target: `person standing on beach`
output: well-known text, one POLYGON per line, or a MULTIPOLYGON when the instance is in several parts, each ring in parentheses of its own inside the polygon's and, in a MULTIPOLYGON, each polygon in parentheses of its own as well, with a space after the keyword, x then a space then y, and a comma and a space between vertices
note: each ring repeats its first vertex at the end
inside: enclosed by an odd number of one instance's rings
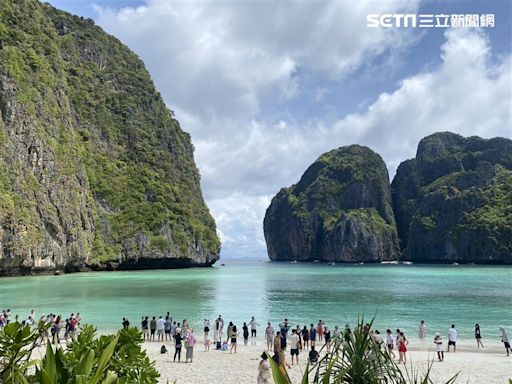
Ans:
POLYGON ((424 320, 421 320, 419 327, 419 337, 420 339, 424 339, 426 336, 426 328, 424 320))
POLYGON ((317 332, 313 324, 310 324, 309 337, 311 346, 315 346, 317 336, 317 332))
POLYGON ((509 356, 510 350, 511 352, 510 338, 507 331, 502 327, 499 327, 499 331, 500 330, 502 334, 501 337, 501 341, 503 342, 506 349, 507 356, 509 356))
POLYGON ((178 362, 180 362, 181 356, 182 341, 181 330, 179 329, 178 328, 175 337, 174 336, 175 341, 175 348, 174 361, 176 361, 176 357, 178 357, 178 362))
POLYGON ((171 325, 171 341, 174 340, 174 336, 176 335, 176 331, 177 327, 176 321, 172 321, 174 322, 171 325))
POLYGON ((166 316, 165 323, 164 323, 165 341, 169 340, 167 339, 171 340, 171 328, 172 324, 171 319, 169 316, 166 316))
POLYGON ((280 331, 277 331, 273 341, 273 346, 274 356, 276 356, 277 354, 278 358, 277 362, 279 365, 279 356, 282 350, 281 345, 281 335, 280 331))
POLYGON ((235 355, 237 352, 237 340, 238 334, 236 325, 232 325, 230 336, 231 341, 230 354, 234 351, 235 355))
POLYGON ((273 326, 272 328, 271 322, 268 322, 268 324, 265 330, 265 336, 267 344, 267 351, 271 351, 274 337, 275 336, 273 326))
POLYGON ((288 332, 291 326, 288 322, 288 320, 289 319, 285 318, 283 323, 282 323, 278 326, 280 327, 281 341, 281 349, 284 351, 282 352, 286 351, 287 343, 287 338, 288 332))
POLYGON ((405 366, 406 362, 406 355, 408 342, 405 337, 403 332, 400 332, 399 341, 398 340, 399 358, 399 363, 402 362, 403 362, 405 366))
POLYGON ((272 378, 270 365, 268 361, 268 357, 266 353, 264 351, 261 356, 261 360, 259 364, 258 369, 257 384, 270 384, 272 383, 271 378, 272 378))
POLYGON ((148 328, 149 324, 147 315, 146 317, 143 316, 142 318, 141 325, 143 340, 149 339, 148 334, 148 328))
POLYGON ((302 341, 300 325, 298 324, 297 323, 296 332, 296 333, 299 339, 298 346, 300 352, 303 348, 303 341, 302 341))
POLYGON ((483 344, 481 340, 482 337, 481 336, 480 327, 478 323, 476 323, 475 326, 475 337, 477 344, 477 348, 481 347, 483 350, 483 344))
POLYGON ((245 321, 243 324, 243 332, 244 344, 246 347, 248 343, 249 333, 248 327, 245 321))
POLYGON ((257 326, 259 326, 259 325, 255 319, 254 315, 253 317, 252 315, 251 322, 250 320, 249 324, 251 328, 251 336, 252 338, 256 337, 257 333, 257 326))
MULTIPOLYGON (((220 314, 218 318, 219 322, 218 324, 219 326, 218 330, 219 334, 219 340, 222 340, 223 335, 224 321, 221 316, 220 314)), ((228 336, 229 338, 229 335, 228 336)))
POLYGON ((453 346, 453 350, 454 354, 456 350, 457 332, 454 324, 452 324, 450 330, 449 328, 448 337, 448 352, 450 352, 450 346, 453 346))
POLYGON ((127 329, 128 328, 130 323, 129 323, 128 319, 124 318, 123 317, 122 325, 124 329, 127 329))
POLYGON ((157 324, 157 320, 156 322, 155 316, 153 316, 151 321, 150 322, 150 331, 151 341, 155 341, 155 335, 157 324))
POLYGON ((290 337, 290 350, 291 354, 292 366, 294 363, 294 356, 296 356, 296 362, 298 366, 299 346, 299 337, 296 329, 292 329, 292 334, 290 337))
POLYGON ((330 352, 331 342, 331 333, 330 329, 326 326, 325 325, 324 334, 324 338, 327 351, 330 352))
POLYGON ((190 329, 187 336, 186 356, 186 363, 188 363, 188 362, 192 363, 193 357, 193 350, 194 346, 196 343, 196 339, 192 329, 190 329))
POLYGON ((439 362, 445 361, 444 360, 444 348, 442 338, 439 333, 436 333, 436 335, 434 339, 434 343, 436 344, 436 350, 439 362))
POLYGON ((157 338, 158 342, 163 341, 164 341, 165 322, 161 315, 157 321, 157 338))
POLYGON ((392 333, 390 329, 387 329, 386 333, 387 333, 386 343, 387 345, 387 349, 388 353, 391 357, 393 359, 396 357, 393 351, 394 343, 394 339, 392 335, 392 333))
POLYGON ((317 337, 319 341, 322 341, 323 339, 323 324, 322 320, 319 320, 317 327, 317 337))
POLYGON ((227 333, 226 337, 228 340, 231 336, 231 332, 233 327, 233 323, 230 321, 227 328, 227 333))
POLYGON ((305 349, 309 349, 309 332, 307 329, 306 325, 305 324, 301 332, 303 343, 304 343, 303 348, 305 349))
POLYGON ((216 319, 214 323, 214 343, 216 343, 219 341, 221 341, 221 338, 219 334, 220 326, 220 319, 219 321, 220 316, 219 314, 219 318, 216 319))
POLYGON ((210 323, 209 319, 204 319, 203 327, 204 335, 205 339, 208 338, 209 334, 210 323))

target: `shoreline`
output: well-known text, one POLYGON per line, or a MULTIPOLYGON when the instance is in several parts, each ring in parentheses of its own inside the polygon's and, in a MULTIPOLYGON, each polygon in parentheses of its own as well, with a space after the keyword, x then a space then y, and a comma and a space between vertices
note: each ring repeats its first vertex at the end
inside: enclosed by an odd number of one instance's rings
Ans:
POLYGON ((58 276, 85 273, 100 272, 140 271, 163 270, 175 270, 199 268, 224 267, 230 265, 237 264, 266 262, 280 264, 319 265, 323 266, 328 265, 331 267, 342 266, 340 267, 353 266, 360 267, 381 265, 386 266, 405 266, 409 267, 420 266, 437 266, 442 267, 446 266, 459 267, 512 267, 512 263, 480 263, 459 261, 456 265, 452 262, 435 262, 429 261, 425 262, 417 261, 413 262, 397 260, 392 262, 386 261, 364 262, 354 262, 336 261, 334 266, 330 264, 333 262, 321 260, 317 261, 311 260, 306 261, 290 260, 272 260, 263 258, 245 259, 227 258, 229 259, 219 259, 213 262, 201 263, 193 263, 180 261, 176 264, 172 265, 177 259, 174 258, 170 260, 155 259, 144 266, 145 261, 134 263, 130 261, 120 263, 119 261, 112 260, 94 263, 86 263, 79 265, 67 265, 56 268, 14 268, 10 269, 0 268, 0 278, 26 277, 37 276, 58 276))

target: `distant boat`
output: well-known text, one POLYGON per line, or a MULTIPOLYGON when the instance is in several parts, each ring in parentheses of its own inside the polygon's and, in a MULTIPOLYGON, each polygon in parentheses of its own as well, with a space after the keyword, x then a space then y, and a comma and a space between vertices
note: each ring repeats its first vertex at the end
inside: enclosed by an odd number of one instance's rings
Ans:
POLYGON ((335 266, 335 262, 329 262, 328 265, 331 266, 335 266))
POLYGON ((381 264, 398 264, 398 261, 381 261, 381 264))
POLYGON ((409 261, 403 261, 402 264, 409 265, 413 264, 413 262, 409 261))
POLYGON ((221 263, 220 266, 225 266, 225 264, 223 263, 221 263))
POLYGON ((360 262, 359 265, 364 265, 364 262, 360 262))
POLYGON ((289 263, 295 264, 299 262, 296 260, 294 260, 289 263))
POLYGON ((453 262, 454 267, 455 266, 458 266, 460 264, 457 262, 453 262))
POLYGON ((319 260, 314 260, 313 263, 319 263, 319 260))

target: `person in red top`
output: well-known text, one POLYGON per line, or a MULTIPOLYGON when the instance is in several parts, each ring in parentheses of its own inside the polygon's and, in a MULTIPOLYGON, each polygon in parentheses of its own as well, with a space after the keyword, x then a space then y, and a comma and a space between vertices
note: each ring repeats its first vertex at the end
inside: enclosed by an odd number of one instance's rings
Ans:
POLYGON ((403 332, 400 332, 398 340, 399 359, 399 363, 403 362, 405 366, 406 363, 406 355, 408 342, 405 337, 403 332))
POLYGON ((317 333, 318 339, 319 341, 323 340, 323 324, 322 320, 319 320, 319 322, 317 326, 317 333))
POLYGON ((71 325, 71 331, 70 333, 72 338, 74 338, 76 334, 77 326, 77 322, 76 318, 72 317, 70 321, 71 325))

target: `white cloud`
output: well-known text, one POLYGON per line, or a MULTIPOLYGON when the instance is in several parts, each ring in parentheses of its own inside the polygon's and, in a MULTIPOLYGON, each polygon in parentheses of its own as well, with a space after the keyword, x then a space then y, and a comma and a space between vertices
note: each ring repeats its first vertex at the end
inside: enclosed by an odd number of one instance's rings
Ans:
POLYGON ((98 24, 124 41, 143 58, 164 98, 176 114, 184 129, 192 134, 205 197, 218 225, 226 256, 265 255, 262 227, 263 216, 272 196, 282 187, 296 182, 309 164, 325 151, 352 143, 367 145, 382 155, 392 174, 400 162, 413 156, 419 140, 432 132, 449 130, 466 135, 510 137, 511 115, 511 60, 509 56, 494 64, 490 61, 490 45, 483 32, 466 29, 448 31, 440 51, 441 62, 438 66, 403 79, 392 92, 380 94, 374 101, 360 100, 363 112, 350 114, 340 119, 329 117, 297 121, 289 101, 301 95, 310 95, 312 105, 333 103, 326 81, 342 86, 339 81, 382 54, 393 66, 397 59, 396 52, 412 42, 411 34, 379 29, 366 30, 366 13, 379 13, 397 6, 389 2, 280 2, 197 2, 150 0, 143 8, 115 10, 99 8, 98 24), (270 106, 280 110, 279 120, 264 111, 270 106), (322 78, 322 84, 309 82, 314 76, 322 78))

